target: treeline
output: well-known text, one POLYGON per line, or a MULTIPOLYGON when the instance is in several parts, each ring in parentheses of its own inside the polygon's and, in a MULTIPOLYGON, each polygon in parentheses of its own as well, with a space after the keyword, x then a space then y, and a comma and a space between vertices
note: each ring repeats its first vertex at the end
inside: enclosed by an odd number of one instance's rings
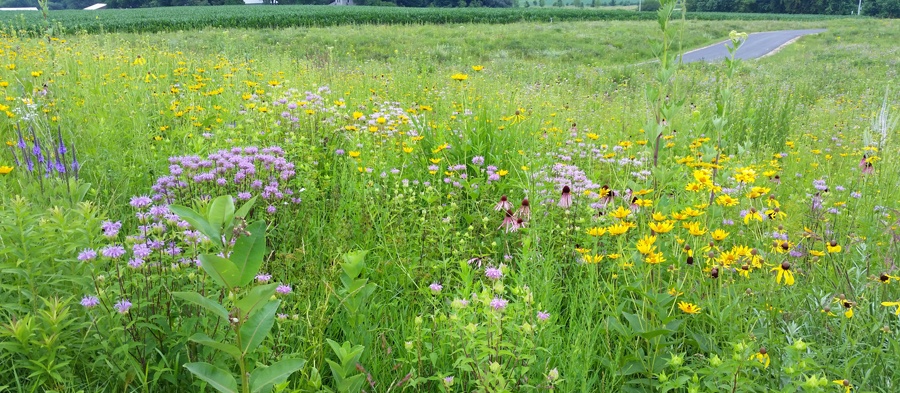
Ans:
MULTIPOLYGON (((637 5, 640 0, 353 0, 353 5, 370 6, 425 7, 439 7, 443 8, 456 7, 484 7, 495 8, 518 7, 543 7, 547 6, 564 7, 589 7, 627 5, 637 5)), ((242 0, 51 0, 49 5, 52 10, 69 9, 82 9, 99 2, 107 3, 107 8, 143 8, 181 6, 198 6, 237 5, 244 4, 242 0)), ((276 3, 283 5, 325 5, 331 3, 335 0, 263 0, 268 4, 276 3)), ((0 0, 0 8, 9 7, 38 7, 38 0, 0 0)), ((654 0, 644 0, 645 4, 654 0)))
MULTIPOLYGON (((688 0, 688 10, 693 11, 719 12, 764 13, 804 14, 850 15, 858 13, 860 1, 856 0, 688 0)), ((900 17, 900 0, 862 0, 861 15, 884 17, 900 17)))

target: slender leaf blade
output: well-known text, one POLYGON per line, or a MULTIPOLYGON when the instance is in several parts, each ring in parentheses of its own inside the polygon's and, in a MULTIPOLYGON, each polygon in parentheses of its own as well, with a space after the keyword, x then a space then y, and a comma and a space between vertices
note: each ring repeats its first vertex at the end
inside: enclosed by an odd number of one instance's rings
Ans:
POLYGON ((208 213, 208 223, 214 228, 220 231, 224 224, 229 223, 233 218, 235 209, 233 197, 229 195, 223 195, 214 199, 210 205, 208 213))
POLYGON ((240 311, 242 316, 250 316, 254 310, 263 306, 274 295, 278 285, 277 283, 275 283, 253 287, 246 295, 245 295, 234 303, 240 311))

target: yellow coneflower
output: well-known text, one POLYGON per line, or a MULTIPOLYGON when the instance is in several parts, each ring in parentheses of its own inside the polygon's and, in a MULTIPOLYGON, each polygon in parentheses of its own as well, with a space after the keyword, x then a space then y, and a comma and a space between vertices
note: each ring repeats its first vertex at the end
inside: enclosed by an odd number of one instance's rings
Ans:
POLYGON ((584 254, 586 255, 582 255, 582 260, 587 264, 595 264, 600 262, 604 259, 604 255, 596 255, 584 254))
POLYGON ((653 220, 658 221, 662 221, 666 220, 667 216, 663 214, 658 212, 654 212, 652 215, 653 220))
POLYGON ((702 309, 698 306, 694 304, 682 301, 678 303, 678 308, 683 312, 687 314, 699 314, 702 309))
POLYGON ((738 169, 734 176, 734 179, 739 182, 750 184, 754 182, 757 176, 756 171, 748 167, 738 169))
POLYGON ((900 316, 900 302, 882 302, 881 305, 887 307, 897 307, 894 314, 900 316))
POLYGON ((845 380, 837 380, 831 381, 834 383, 844 388, 844 393, 850 393, 853 387, 852 384, 850 384, 849 380, 843 379, 845 380))
POLYGON ((466 74, 460 73, 456 73, 451 76, 452 79, 458 81, 464 81, 468 79, 468 75, 466 74))
POLYGON ((827 244, 826 245, 826 250, 830 253, 839 253, 842 251, 842 247, 835 241, 833 240, 827 244))
POLYGON ((766 349, 763 347, 757 352, 750 356, 752 361, 754 359, 763 364, 765 369, 769 366, 771 361, 766 349))
POLYGON ((789 262, 784 262, 771 270, 773 271, 777 271, 776 280, 777 283, 781 283, 784 279, 784 284, 789 286, 793 285, 795 281, 793 274, 790 270, 791 266, 789 262))
POLYGON ((677 290, 676 288, 672 287, 666 292, 670 295, 674 297, 677 297, 683 295, 683 292, 677 290))

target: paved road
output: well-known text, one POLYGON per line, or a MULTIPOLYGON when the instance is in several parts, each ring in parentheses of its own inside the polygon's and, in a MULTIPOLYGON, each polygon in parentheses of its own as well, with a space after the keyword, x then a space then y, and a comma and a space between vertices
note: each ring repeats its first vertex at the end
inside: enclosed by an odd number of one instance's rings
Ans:
MULTIPOLYGON (((816 29, 812 30, 789 30, 755 33, 749 34, 747 40, 742 44, 735 57, 742 59, 754 59, 765 55, 775 50, 793 39, 806 35, 820 33, 825 31, 825 29, 816 29)), ((707 47, 692 51, 684 54, 683 59, 685 63, 700 61, 718 61, 724 59, 729 55, 725 45, 730 45, 730 41, 726 40, 707 47)))

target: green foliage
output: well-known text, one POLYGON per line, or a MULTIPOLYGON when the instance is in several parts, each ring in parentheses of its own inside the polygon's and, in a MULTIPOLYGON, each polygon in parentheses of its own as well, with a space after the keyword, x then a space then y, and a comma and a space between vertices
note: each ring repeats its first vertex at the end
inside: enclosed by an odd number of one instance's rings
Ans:
MULTIPOLYGON (((270 333, 275 323, 276 314, 281 301, 272 299, 276 289, 276 284, 248 286, 259 273, 265 256, 265 222, 257 221, 245 227, 242 221, 254 200, 249 201, 236 215, 233 198, 228 195, 218 197, 211 202, 205 216, 191 209, 175 207, 172 211, 205 233, 225 239, 224 243, 218 243, 230 257, 226 258, 211 254, 202 254, 200 258, 204 269, 218 284, 233 292, 233 314, 229 314, 224 306, 195 292, 175 292, 174 296, 199 306, 224 320, 232 328, 234 335, 234 344, 215 340, 203 334, 196 334, 191 337, 192 341, 230 355, 240 367, 240 389, 245 393, 270 392, 274 385, 282 383, 305 364, 305 359, 284 359, 268 366, 254 365, 250 360, 270 333), (232 248, 231 237, 236 237, 232 248)), ((238 383, 232 374, 214 365, 203 362, 192 362, 183 367, 221 393, 238 393, 238 383)))
MULTIPOLYGON (((270 29, 293 27, 317 27, 351 25, 401 25, 477 23, 482 24, 504 24, 525 22, 606 21, 617 20, 622 21, 653 20, 654 16, 625 10, 574 9, 570 8, 514 8, 506 9, 464 8, 460 9, 375 7, 356 6, 352 7, 296 6, 259 7, 237 6, 158 8, 134 10, 107 10, 97 13, 88 13, 72 10, 54 12, 50 15, 51 21, 65 31, 71 33, 129 32, 140 33, 192 30, 214 27, 219 28, 270 29)), ((20 34, 42 34, 44 24, 35 14, 0 13, 0 26, 4 26, 6 31, 15 31, 20 34)), ((791 16, 781 16, 716 13, 689 13, 686 18, 694 20, 814 20, 822 17, 797 15, 791 16)))

